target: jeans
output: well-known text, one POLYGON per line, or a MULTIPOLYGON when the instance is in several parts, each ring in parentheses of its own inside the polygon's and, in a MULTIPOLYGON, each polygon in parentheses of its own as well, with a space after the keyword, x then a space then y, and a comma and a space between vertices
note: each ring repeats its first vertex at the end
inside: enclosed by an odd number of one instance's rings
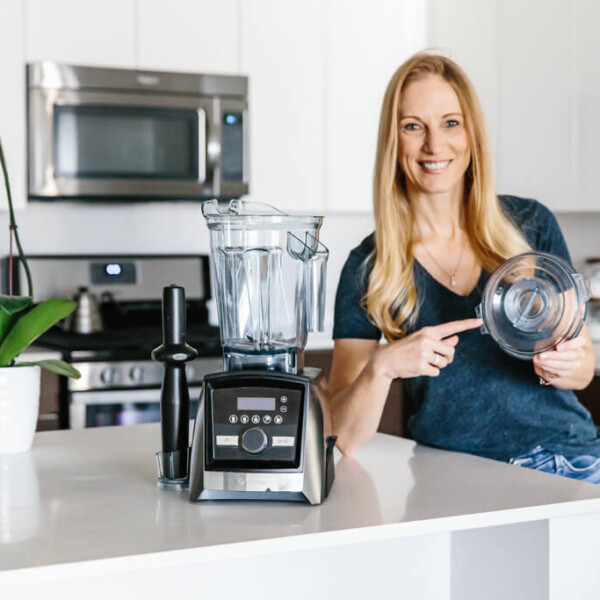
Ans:
POLYGON ((510 459, 509 462, 515 464, 540 471, 551 473, 596 484, 600 484, 600 458, 592 455, 582 455, 567 459, 565 456, 548 451, 541 446, 537 447, 526 453, 510 459))

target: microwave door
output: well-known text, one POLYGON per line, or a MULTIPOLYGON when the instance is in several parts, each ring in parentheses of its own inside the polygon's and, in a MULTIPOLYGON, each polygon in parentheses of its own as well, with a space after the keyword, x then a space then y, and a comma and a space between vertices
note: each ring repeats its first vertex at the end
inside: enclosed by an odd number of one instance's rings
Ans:
POLYGON ((208 127, 213 118, 211 100, 193 96, 166 96, 66 90, 33 90, 30 96, 30 148, 36 148, 29 156, 29 196, 42 198, 61 197, 77 197, 150 198, 154 197, 187 198, 214 196, 207 156, 208 127))

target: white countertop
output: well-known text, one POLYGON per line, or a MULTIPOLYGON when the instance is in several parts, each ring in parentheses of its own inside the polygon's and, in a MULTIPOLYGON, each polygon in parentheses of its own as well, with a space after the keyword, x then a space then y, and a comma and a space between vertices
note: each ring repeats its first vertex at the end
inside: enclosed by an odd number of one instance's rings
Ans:
POLYGON ((30 453, 0 456, 0 587, 26 581, 141 569, 367 541, 527 521, 600 511, 600 487, 485 459, 418 446, 409 440, 378 434, 351 458, 338 458, 335 483, 330 497, 320 506, 270 502, 226 502, 190 503, 185 494, 157 490, 154 452, 160 448, 159 424, 38 433, 30 453))

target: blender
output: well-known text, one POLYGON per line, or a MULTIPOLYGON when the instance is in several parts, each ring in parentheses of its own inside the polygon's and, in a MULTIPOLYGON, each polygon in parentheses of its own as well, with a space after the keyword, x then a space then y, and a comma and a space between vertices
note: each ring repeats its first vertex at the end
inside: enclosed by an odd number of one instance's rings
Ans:
POLYGON ((268 205, 240 200, 223 203, 214 200, 203 203, 203 211, 210 233, 212 264, 224 359, 224 372, 207 375, 204 380, 202 397, 194 428, 190 473, 190 500, 255 499, 301 501, 318 504, 328 495, 333 479, 333 450, 335 438, 324 439, 323 416, 319 398, 319 369, 299 369, 299 361, 309 331, 323 331, 325 300, 325 285, 328 250, 318 239, 322 216, 290 216, 268 205))

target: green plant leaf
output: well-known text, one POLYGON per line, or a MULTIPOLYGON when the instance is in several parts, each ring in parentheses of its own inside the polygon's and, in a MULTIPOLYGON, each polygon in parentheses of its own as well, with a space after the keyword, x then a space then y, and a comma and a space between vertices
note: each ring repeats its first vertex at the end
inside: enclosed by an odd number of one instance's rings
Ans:
POLYGON ((14 367, 38 366, 58 374, 77 379, 81 378, 81 374, 78 370, 68 363, 64 361, 56 359, 52 359, 50 360, 45 360, 33 362, 24 362, 15 364, 14 367))
POLYGON ((28 308, 32 303, 32 298, 28 296, 14 296, 0 295, 0 342, 1 342, 16 320, 18 314, 28 308))
POLYGON ((76 308, 76 303, 70 300, 58 299, 50 299, 39 304, 17 321, 0 345, 0 366, 6 366, 36 339, 53 325, 70 314, 76 308))

